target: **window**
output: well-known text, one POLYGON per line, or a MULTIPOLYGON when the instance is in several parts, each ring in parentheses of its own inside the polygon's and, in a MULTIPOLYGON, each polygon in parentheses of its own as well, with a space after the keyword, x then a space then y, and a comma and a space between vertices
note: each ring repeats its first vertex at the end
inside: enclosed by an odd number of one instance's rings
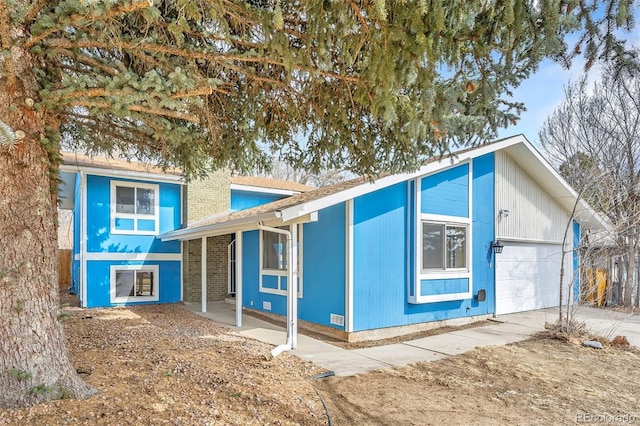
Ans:
POLYGON ((146 301, 159 301, 158 286, 158 266, 134 266, 126 265, 124 266, 111 266, 111 303, 118 303, 137 302, 146 301))
POLYGON ((426 222, 422 222, 422 270, 434 270, 467 269, 467 233, 468 229, 467 225, 455 224, 447 224, 426 222))
POLYGON ((128 182, 121 182, 111 181, 111 227, 112 233, 121 234, 139 234, 154 235, 158 233, 158 185, 128 182))
MULTIPOLYGON (((287 289, 287 271, 288 267, 287 260, 288 255, 287 240, 287 235, 263 230, 260 233, 260 281, 259 286, 260 292, 283 295, 286 295, 287 289)), ((298 250, 297 265, 297 271, 298 297, 302 297, 302 225, 297 225, 297 242, 295 243, 298 250)), ((285 230, 290 230, 289 226, 279 228, 285 230)))
POLYGON ((288 254, 287 245, 287 239, 286 235, 267 231, 262 231, 263 250, 262 251, 262 268, 272 270, 287 270, 287 258, 288 254))

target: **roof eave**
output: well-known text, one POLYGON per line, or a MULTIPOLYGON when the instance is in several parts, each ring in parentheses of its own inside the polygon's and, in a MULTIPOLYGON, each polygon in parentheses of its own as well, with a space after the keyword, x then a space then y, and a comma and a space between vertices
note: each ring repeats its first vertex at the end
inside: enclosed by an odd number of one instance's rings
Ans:
POLYGON ((178 240, 182 241, 229 234, 239 231, 246 231, 256 229, 258 222, 281 221, 281 215, 279 211, 273 211, 254 216, 249 216, 227 221, 205 225, 194 228, 185 228, 179 229, 162 234, 158 238, 162 241, 169 241, 178 240))

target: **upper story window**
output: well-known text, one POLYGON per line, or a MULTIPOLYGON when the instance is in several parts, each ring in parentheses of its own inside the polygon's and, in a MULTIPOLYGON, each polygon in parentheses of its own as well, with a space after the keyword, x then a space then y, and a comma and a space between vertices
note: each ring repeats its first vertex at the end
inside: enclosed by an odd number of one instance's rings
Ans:
POLYGON ((468 270, 467 265, 468 225, 462 224, 438 223, 422 221, 422 270, 425 272, 448 270, 468 270))
POLYGON ((155 235, 158 233, 159 225, 159 208, 158 204, 159 186, 155 184, 150 184, 120 181, 111 181, 111 232, 117 234, 132 234, 155 235))

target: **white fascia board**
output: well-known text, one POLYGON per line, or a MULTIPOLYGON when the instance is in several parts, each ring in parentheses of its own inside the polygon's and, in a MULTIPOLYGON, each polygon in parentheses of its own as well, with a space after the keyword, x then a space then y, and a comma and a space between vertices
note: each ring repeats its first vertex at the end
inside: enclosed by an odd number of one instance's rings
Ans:
POLYGON ((438 172, 442 170, 481 156, 493 152, 521 143, 529 146, 529 143, 524 136, 518 135, 503 140, 486 145, 458 154, 454 154, 437 161, 427 164, 414 172, 396 174, 384 177, 371 183, 366 182, 360 185, 314 200, 287 208, 282 210, 282 220, 289 221, 297 217, 335 205, 340 203, 393 185, 408 180, 438 172))
POLYGON ((266 222, 276 220, 281 220, 280 212, 274 211, 254 216, 243 217, 239 219, 192 228, 177 229, 158 236, 161 241, 184 240, 198 239, 204 237, 223 235, 239 231, 243 231, 257 229, 257 222, 266 222))
POLYGON ((182 176, 161 174, 126 170, 111 170, 94 167, 79 166, 73 165, 62 164, 59 168, 60 171, 67 172, 73 172, 84 171, 86 174, 118 178, 132 179, 168 183, 185 185, 187 183, 182 176))
POLYGON ((290 190, 276 189, 263 187, 253 186, 238 184, 231 184, 230 187, 231 190, 241 191, 248 192, 263 193, 277 195, 285 195, 289 196, 298 194, 301 192, 290 190))

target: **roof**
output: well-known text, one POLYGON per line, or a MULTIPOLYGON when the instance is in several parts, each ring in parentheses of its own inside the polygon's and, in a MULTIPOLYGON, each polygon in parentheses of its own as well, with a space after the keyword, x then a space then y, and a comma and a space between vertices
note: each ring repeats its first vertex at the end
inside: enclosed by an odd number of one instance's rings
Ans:
POLYGON ((608 225, 566 182, 528 141, 522 134, 487 144, 459 151, 449 156, 430 160, 417 171, 392 175, 386 174, 373 181, 363 178, 358 178, 296 195, 252 208, 206 219, 190 224, 185 228, 172 231, 159 237, 163 240, 186 240, 258 228, 258 222, 272 226, 308 219, 319 210, 392 185, 414 178, 435 173, 459 163, 493 152, 504 150, 517 159, 521 167, 547 190, 556 201, 569 211, 573 210, 574 204, 578 201, 576 211, 578 220, 590 229, 605 229, 608 225))
POLYGON ((230 176, 230 183, 233 185, 238 185, 246 187, 250 187, 272 189, 295 192, 297 193, 302 192, 308 192, 314 190, 315 188, 299 183, 285 180, 262 177, 246 176, 230 176))
POLYGON ((182 171, 177 168, 173 168, 165 170, 152 164, 136 161, 129 161, 122 159, 109 158, 96 156, 92 157, 74 152, 62 152, 63 165, 81 168, 89 168, 113 170, 136 172, 140 172, 152 174, 182 176, 182 171))

